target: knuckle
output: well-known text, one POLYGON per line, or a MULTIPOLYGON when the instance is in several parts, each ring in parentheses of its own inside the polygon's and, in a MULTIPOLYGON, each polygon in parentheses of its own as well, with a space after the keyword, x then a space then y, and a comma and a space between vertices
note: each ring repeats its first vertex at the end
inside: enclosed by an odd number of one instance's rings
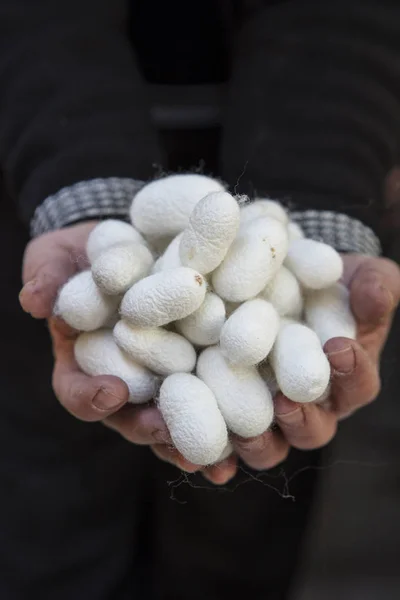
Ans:
POLYGON ((268 431, 261 435, 249 438, 244 438, 239 436, 235 437, 234 441, 234 445, 239 453, 248 454, 254 454, 258 455, 263 452, 269 447, 271 443, 272 433, 268 431))
POLYGON ((297 449, 306 450, 312 450, 321 448, 325 446, 331 442, 335 435, 337 430, 337 422, 332 420, 329 426, 325 426, 323 429, 317 428, 314 429, 307 434, 296 439, 292 445, 297 449))
POLYGON ((294 433, 305 426, 307 422, 309 413, 315 410, 315 405, 306 405, 299 406, 294 410, 292 412, 281 415, 279 415, 278 419, 279 425, 283 428, 285 432, 290 433, 294 433))
POLYGON ((286 445, 274 451, 270 456, 266 456, 261 460, 248 465, 257 470, 266 470, 274 468, 285 461, 289 455, 290 449, 288 445, 286 445))

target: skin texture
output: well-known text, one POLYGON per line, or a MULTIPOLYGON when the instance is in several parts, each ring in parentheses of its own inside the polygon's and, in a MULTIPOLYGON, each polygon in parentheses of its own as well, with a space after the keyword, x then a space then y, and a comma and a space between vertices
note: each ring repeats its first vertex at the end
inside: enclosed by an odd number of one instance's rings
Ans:
POLYGON ((251 439, 232 438, 236 453, 217 465, 204 469, 187 461, 172 447, 168 432, 159 412, 155 406, 126 406, 128 391, 124 383, 117 378, 109 376, 89 377, 80 372, 73 355, 73 344, 77 334, 58 319, 51 317, 58 288, 76 272, 88 266, 84 250, 86 239, 95 223, 85 223, 44 235, 34 240, 27 246, 23 269, 24 286, 20 294, 22 308, 36 318, 49 319, 55 362, 53 385, 56 395, 63 406, 77 418, 88 421, 102 421, 132 443, 149 445, 160 459, 172 463, 186 472, 201 470, 206 478, 221 486, 235 475, 238 455, 251 467, 262 470, 273 467, 285 459, 291 446, 303 449, 316 448, 327 444, 336 432, 337 422, 375 399, 380 390, 379 367, 380 355, 389 332, 393 315, 400 298, 400 269, 393 261, 357 255, 343 256, 345 265, 343 281, 350 291, 350 301, 358 326, 357 341, 340 338, 330 339, 324 347, 332 367, 332 381, 330 397, 321 406, 313 404, 300 405, 290 401, 280 394, 275 398, 276 420, 278 428, 251 439))

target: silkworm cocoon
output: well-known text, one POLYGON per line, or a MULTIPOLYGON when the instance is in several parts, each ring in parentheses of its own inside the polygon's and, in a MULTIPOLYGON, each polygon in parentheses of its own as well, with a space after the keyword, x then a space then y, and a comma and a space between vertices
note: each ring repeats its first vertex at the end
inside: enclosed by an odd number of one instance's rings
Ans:
POLYGON ((199 308, 204 299, 206 291, 206 281, 198 272, 186 267, 179 268, 163 271, 149 276, 136 283, 125 295, 122 301, 120 311, 120 315, 139 327, 158 327, 187 316, 199 308))
POLYGON ((113 338, 113 334, 111 330, 100 329, 94 332, 81 334, 75 342, 75 358, 82 371, 91 376, 104 375, 112 375, 121 378, 129 388, 129 401, 136 404, 144 403, 152 399, 157 394, 158 380, 149 370, 133 361, 122 351, 118 347, 113 338))
POLYGON ((109 219, 98 224, 90 233, 87 241, 86 250, 88 258, 91 264, 105 250, 119 244, 129 243, 146 244, 140 233, 131 225, 120 220, 109 219))
POLYGON ((304 287, 311 289, 320 289, 328 287, 332 285, 339 280, 343 272, 343 262, 341 257, 334 248, 324 243, 309 239, 300 239, 295 241, 291 244, 285 261, 285 265, 297 278, 304 287))
POLYGON ((229 429, 238 435, 246 438, 259 435, 268 429, 273 419, 273 404, 270 391, 255 367, 231 367, 224 358, 220 349, 215 345, 204 350, 199 357, 197 365, 197 375, 205 382, 215 395, 220 410, 229 429))
POLYGON ((305 314, 307 323, 315 332, 318 336, 323 346, 327 340, 335 337, 344 337, 355 339, 357 330, 356 322, 351 310, 349 300, 349 291, 344 285, 338 283, 326 289, 311 292, 306 296, 305 307, 305 314))
POLYGON ((114 338, 118 346, 137 362, 147 367, 156 373, 163 375, 168 375, 178 372, 190 372, 194 369, 196 361, 196 354, 194 349, 190 342, 180 335, 176 333, 160 328, 138 328, 133 326, 124 320, 120 320, 116 325, 114 329, 114 338))
POLYGON ((311 402, 317 400, 325 391, 330 381, 330 366, 327 358, 322 349, 321 344, 316 334, 308 327, 299 323, 285 322, 281 327, 270 356, 270 361, 274 370, 279 387, 285 396, 296 402, 311 402))
POLYGON ((249 366, 256 365, 267 357, 273 345, 279 329, 279 316, 272 304, 262 299, 253 299, 242 304, 227 320, 222 328, 220 338, 220 345, 222 353, 229 363, 236 366, 249 366))
POLYGON ((180 256, 182 264, 205 274, 212 272, 223 260, 239 228, 239 218, 240 210, 237 202, 228 192, 214 192, 207 195, 196 204, 190 217, 188 226, 184 231, 180 243, 180 256))
POLYGON ((137 281, 148 275, 150 269, 153 264, 153 257, 148 248, 141 244, 133 243, 117 245, 102 252, 94 261, 92 265, 92 273, 94 281, 103 292, 112 295, 123 294, 137 281))
POLYGON ((178 331, 184 335, 191 342, 199 346, 215 345, 219 340, 222 327, 225 321, 225 306, 221 298, 212 292, 208 292, 201 306, 194 312, 182 320, 176 321, 175 325, 178 331))
POLYGON ((193 375, 185 373, 176 373, 166 378, 161 386, 158 406, 168 428, 174 445, 185 458, 195 464, 206 465, 215 463, 220 457, 228 444, 227 430, 224 420, 218 408, 217 402, 212 392, 205 383, 193 375))
POLYGON ((214 272, 212 276, 212 283, 216 293, 225 300, 232 302, 241 302, 258 295, 272 278, 284 259, 288 241, 285 227, 275 219, 260 218, 249 223, 245 229, 236 238, 230 247, 224 260, 214 272))
POLYGON ((76 329, 82 331, 91 331, 103 327, 116 311, 120 299, 117 297, 107 296, 102 293, 96 285, 90 271, 83 271, 73 277, 61 288, 55 308, 55 314, 61 317, 67 324, 76 329))
POLYGON ((282 265, 274 277, 261 292, 260 296, 271 303, 275 308, 280 316, 287 316, 300 317, 303 307, 303 301, 301 289, 299 283, 296 278, 285 266, 282 265))
POLYGON ((130 210, 131 221, 136 228, 145 235, 157 237, 175 236, 187 227, 192 210, 199 200, 211 192, 224 191, 222 184, 215 180, 199 174, 189 174, 187 175, 175 175, 154 181, 146 185, 136 194, 130 210))
POLYGON ((287 225, 288 221, 288 215, 286 211, 280 203, 276 201, 267 199, 256 199, 255 201, 244 205, 241 209, 240 222, 241 220, 241 228, 253 220, 262 217, 266 217, 273 218, 279 221, 284 225, 287 225))
POLYGON ((164 252, 157 260, 154 264, 152 270, 152 274, 169 269, 176 268, 182 266, 180 255, 180 241, 182 237, 183 233, 180 233, 173 239, 167 247, 164 252))
POLYGON ((281 222, 269 217, 261 217, 250 222, 244 230, 249 235, 262 235, 267 240, 270 245, 271 251, 273 258, 273 264, 275 272, 279 269, 283 262, 288 251, 289 243, 287 229, 281 222))
POLYGON ((305 238, 305 235, 300 225, 293 221, 290 221, 287 226, 289 242, 289 244, 296 240, 305 238))

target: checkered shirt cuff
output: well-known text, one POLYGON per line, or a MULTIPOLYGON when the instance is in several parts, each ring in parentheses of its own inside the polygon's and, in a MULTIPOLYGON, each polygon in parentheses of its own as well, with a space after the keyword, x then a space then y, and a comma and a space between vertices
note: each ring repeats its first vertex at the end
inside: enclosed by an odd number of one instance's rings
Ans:
POLYGON ((379 239, 370 227, 365 225, 360 221, 345 214, 321 210, 308 210, 304 211, 295 211, 290 213, 290 218, 300 225, 306 237, 329 244, 339 251, 344 252, 364 254, 374 256, 380 256, 382 253, 382 248, 379 239))
POLYGON ((99 178, 80 182, 62 189, 55 194, 47 198, 42 204, 37 207, 31 222, 31 235, 35 237, 52 230, 58 229, 82 220, 118 217, 126 219, 134 196, 143 187, 144 182, 128 178, 115 178, 99 178))

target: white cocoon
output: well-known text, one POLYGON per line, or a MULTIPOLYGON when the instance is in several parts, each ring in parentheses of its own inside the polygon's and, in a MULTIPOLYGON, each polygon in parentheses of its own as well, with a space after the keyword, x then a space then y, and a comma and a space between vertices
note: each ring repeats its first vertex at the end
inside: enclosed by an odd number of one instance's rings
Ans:
POLYGON ((273 261, 272 261, 274 273, 276 273, 282 264, 287 254, 289 246, 287 228, 281 222, 269 217, 261 217, 252 221, 242 230, 248 235, 253 236, 260 236, 269 243, 270 249, 272 255, 273 261))
POLYGON ((193 174, 173 175, 152 182, 143 187, 136 195, 130 210, 131 221, 136 228, 145 235, 157 237, 175 236, 186 228, 189 222, 189 217, 196 203, 209 193, 217 191, 225 191, 221 183, 203 175, 193 174))
POLYGON ((92 264, 92 273, 94 281, 103 292, 112 295, 123 294, 136 282, 146 276, 147 276, 153 263, 153 257, 148 248, 141 244, 133 243, 128 243, 114 246, 104 251, 96 258, 92 264))
MULTIPOLYGON (((268 240, 262 232, 254 232, 246 230, 238 235, 230 247, 223 261, 212 274, 212 284, 217 294, 225 300, 232 302, 242 302, 259 294, 273 276, 275 268, 273 254, 268 240)), ((276 222, 278 226, 282 227, 280 223, 276 222)))
POLYGON ((164 252, 157 260, 154 264, 152 270, 152 274, 169 269, 180 267, 182 266, 180 255, 180 241, 182 237, 183 233, 180 233, 173 239, 167 247, 164 252))
POLYGON ((308 327, 299 323, 285 322, 280 329, 271 354, 270 359, 279 387, 285 396, 296 402, 311 402, 317 400, 325 391, 329 384, 330 378, 330 366, 317 335, 308 327))
POLYGON ((230 430, 240 436, 247 438, 259 435, 268 429, 273 419, 274 409, 270 391, 255 367, 233 367, 228 364, 217 345, 204 350, 199 357, 197 365, 197 374, 208 386, 213 392, 217 400, 219 408, 230 430))
POLYGON ((94 332, 80 334, 75 343, 75 357, 79 366, 83 372, 90 376, 107 375, 117 376, 125 382, 129 390, 129 401, 135 404, 145 403, 153 398, 157 392, 158 380, 149 370, 131 360, 125 353, 120 350, 114 341, 112 331, 100 329, 94 332))
POLYGON ((343 272, 343 262, 341 257, 337 251, 332 247, 324 243, 309 239, 300 239, 293 242, 290 246, 285 262, 286 267, 293 273, 304 287, 311 289, 320 289, 328 287, 332 285, 339 280, 343 272))
POLYGON ((241 227, 246 225, 253 220, 262 217, 266 217, 273 218, 279 221, 284 225, 287 225, 288 221, 288 215, 286 211, 280 203, 276 201, 267 199, 256 199, 255 201, 244 205, 241 209, 240 222, 241 227))
POLYGON ((303 307, 303 301, 301 289, 299 283, 296 278, 285 266, 281 267, 273 278, 262 291, 260 295, 263 299, 268 300, 275 308, 280 316, 300 317, 303 307))
POLYGON ((145 241, 139 232, 129 224, 122 221, 112 219, 108 219, 98 224, 90 233, 87 241, 86 250, 88 258, 91 264, 103 251, 115 245, 129 243, 145 244, 145 241))
POLYGON ((221 329, 225 321, 225 306, 223 301, 215 294, 211 292, 207 292, 204 300, 200 307, 194 312, 182 320, 176 321, 175 325, 178 331, 194 344, 201 346, 215 345, 219 340, 221 329))
POLYGON ((228 443, 227 430, 224 420, 218 408, 217 402, 211 390, 199 379, 193 375, 182 373, 178 373, 168 376, 161 386, 158 406, 170 433, 173 442, 178 451, 188 460, 194 464, 203 465, 212 464, 219 460, 228 443))
POLYGON ((182 264, 192 268, 203 274, 207 274, 213 271, 222 261, 235 237, 239 227, 239 218, 240 210, 237 202, 228 192, 214 192, 207 195, 196 204, 190 217, 188 226, 184 231, 180 243, 180 256, 182 264))
POLYGON ((306 296, 305 307, 305 314, 307 323, 315 332, 318 336, 322 345, 331 338, 336 337, 343 337, 355 339, 357 330, 356 322, 351 310, 350 306, 348 289, 342 283, 337 283, 329 288, 311 292, 306 296))
POLYGON ((305 238, 305 235, 300 225, 293 221, 290 221, 287 226, 288 236, 289 240, 289 244, 296 240, 305 238))
POLYGON ((107 323, 117 309, 119 301, 118 297, 107 296, 102 293, 96 285, 90 271, 83 271, 70 279, 60 290, 54 311, 56 315, 61 317, 68 325, 80 331, 92 331, 101 327, 107 323))
POLYGON ((220 339, 220 345, 222 353, 229 363, 235 366, 249 366, 256 365, 267 357, 273 345, 279 329, 279 316, 272 304, 262 299, 253 299, 242 304, 227 320, 222 328, 220 339))
POLYGON ((147 367, 153 371, 161 375, 168 375, 178 372, 190 372, 194 369, 196 361, 196 354, 194 349, 190 342, 180 335, 176 333, 160 328, 137 328, 123 320, 119 320, 114 329, 114 337, 118 346, 137 362, 147 367))
POLYGON ((136 283, 125 295, 122 301, 120 311, 121 315, 138 327, 158 327, 187 316, 199 308, 204 299, 206 291, 206 282, 202 275, 192 269, 185 267, 163 271, 149 276, 136 283))

